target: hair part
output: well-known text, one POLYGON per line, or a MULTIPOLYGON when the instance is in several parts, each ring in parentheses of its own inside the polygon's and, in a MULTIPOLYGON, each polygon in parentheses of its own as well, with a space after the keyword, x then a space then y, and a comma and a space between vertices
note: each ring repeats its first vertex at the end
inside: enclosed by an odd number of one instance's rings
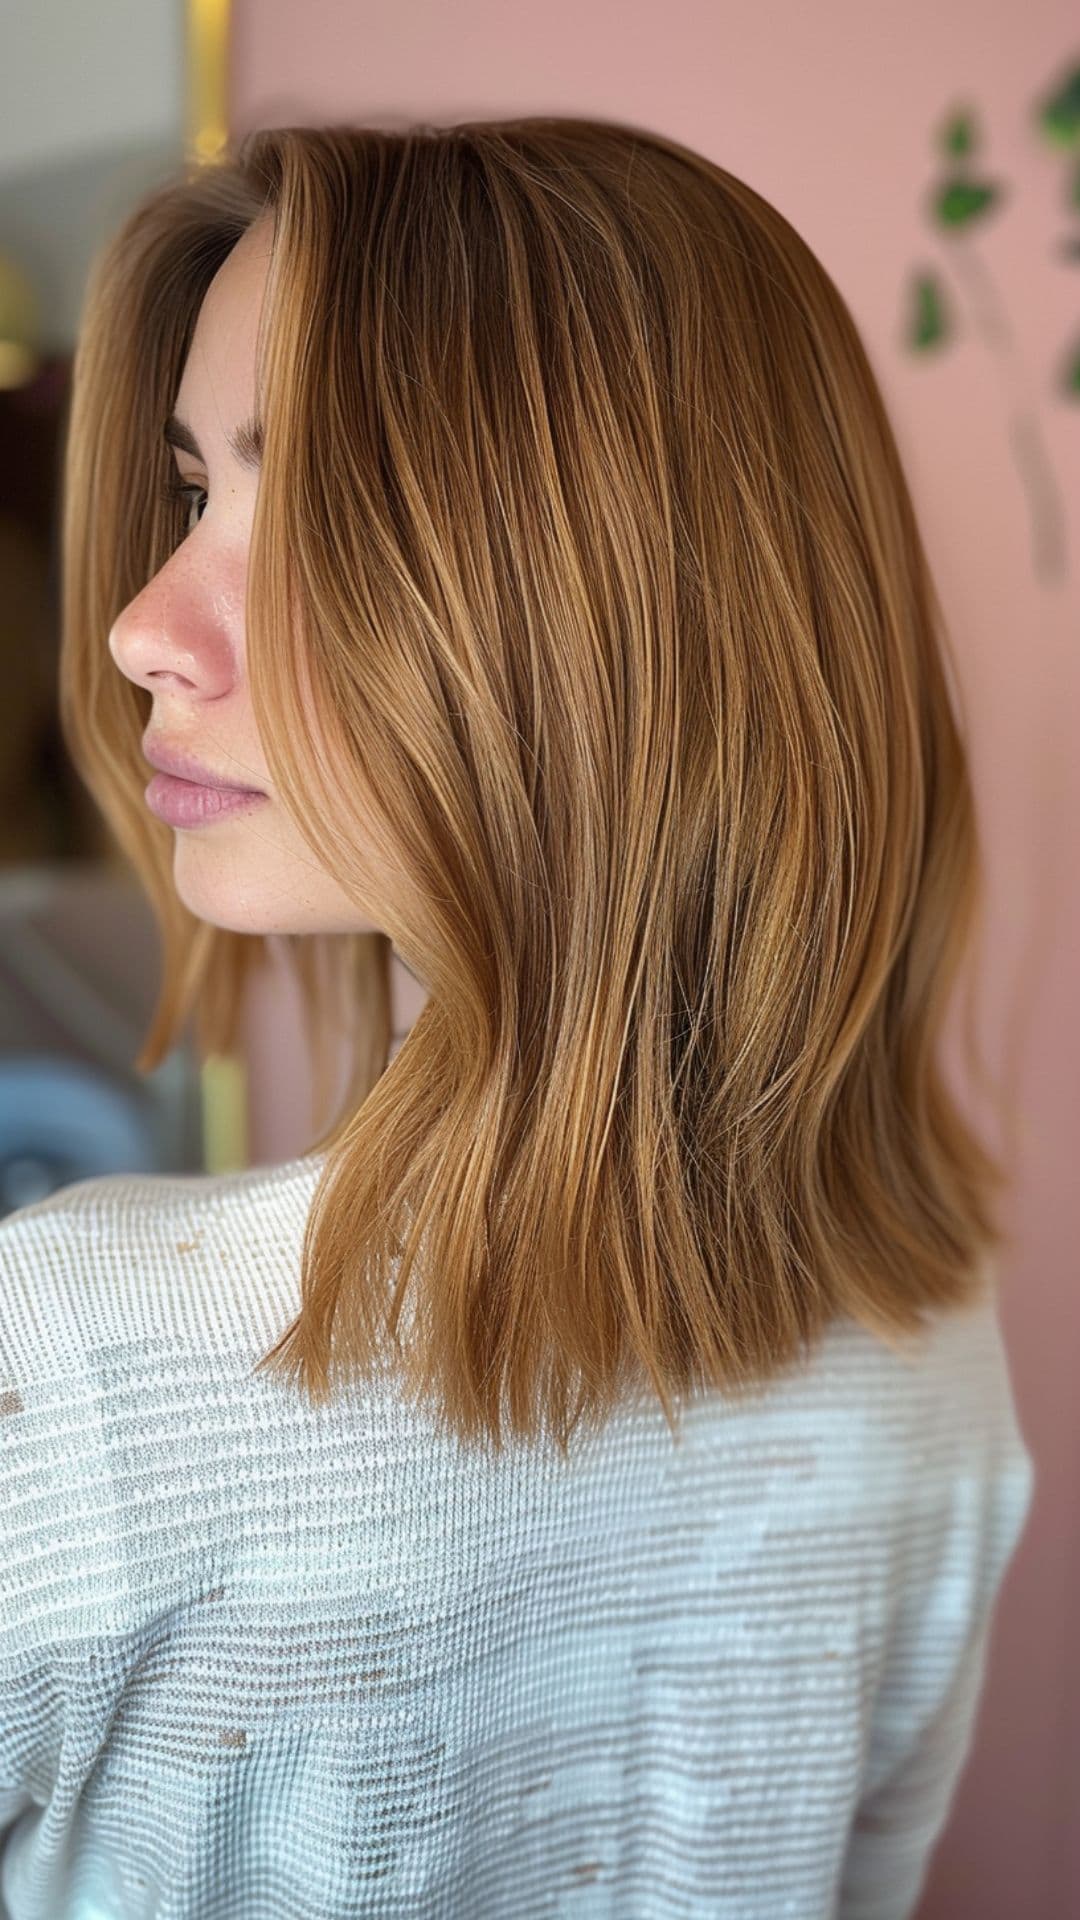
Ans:
POLYGON ((355 1067, 345 1099, 315 1144, 326 1157, 304 1233, 301 1313, 260 1363, 324 1402, 336 1370, 354 1377, 392 1359, 404 1390, 477 1445, 601 1425, 628 1390, 656 1394, 674 1433, 678 1398, 712 1388, 744 1396, 804 1358, 841 1313, 901 1351, 934 1311, 973 1304, 1003 1237, 991 1206, 1005 1173, 959 1112, 938 1060, 943 1017, 982 902, 972 790, 947 678, 948 644, 895 441, 856 326, 826 271, 782 215, 732 174, 674 141, 618 122, 539 117, 393 132, 349 126, 258 129, 216 164, 193 164, 145 196, 93 262, 77 349, 64 470, 61 719, 71 756, 146 889, 162 933, 163 984, 136 1067, 156 1068, 194 1013, 199 1052, 238 1053, 244 991, 267 938, 207 926, 175 897, 171 830, 146 812, 141 744, 152 701, 114 668, 104 636, 177 544, 177 520, 159 496, 170 458, 162 437, 204 292, 237 239, 267 209, 274 221, 257 379, 265 445, 249 555, 246 648, 253 708, 275 789, 320 860, 386 932, 289 938, 325 1099, 332 1049, 346 1037, 355 1067), (390 1065, 390 942, 429 989, 429 1001, 390 1065))

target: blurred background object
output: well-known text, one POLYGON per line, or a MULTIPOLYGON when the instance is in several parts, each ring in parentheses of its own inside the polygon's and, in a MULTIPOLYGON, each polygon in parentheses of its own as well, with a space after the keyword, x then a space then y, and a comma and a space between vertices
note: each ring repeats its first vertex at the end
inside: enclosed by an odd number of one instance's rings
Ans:
POLYGON ((81 1178, 115 1171, 202 1170, 209 1132, 219 1158, 228 1159, 229 1143, 207 1121, 206 1086, 191 1048, 180 1048, 155 1074, 137 1074, 133 1064, 155 1004, 159 975, 158 933, 148 902, 106 837, 101 818, 68 760, 58 721, 60 479, 71 367, 87 273, 94 253, 138 196, 173 170, 184 155, 188 106, 184 8, 173 0, 101 0, 94 8, 73 8, 64 0, 39 0, 5 16, 3 112, 0 116, 0 670, 4 693, 0 748, 0 1216, 81 1178))
POLYGON ((0 876, 0 1214, 25 1205, 79 1178, 110 1171, 192 1167, 199 1164, 202 1119, 199 1076, 193 1057, 177 1049, 154 1073, 138 1074, 131 1064, 153 1009, 157 977, 157 932, 141 898, 124 875, 99 862, 69 862, 7 868, 0 876))

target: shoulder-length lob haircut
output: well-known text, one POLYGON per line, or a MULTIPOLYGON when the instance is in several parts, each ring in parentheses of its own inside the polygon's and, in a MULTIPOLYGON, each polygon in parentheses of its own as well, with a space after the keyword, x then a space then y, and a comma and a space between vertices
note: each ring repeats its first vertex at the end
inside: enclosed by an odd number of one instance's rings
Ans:
POLYGON ((194 1011, 199 1050, 240 1056, 242 989, 267 940, 201 923, 175 897, 172 831, 146 811, 141 740, 153 702, 114 667, 109 629, 182 538, 182 522, 160 496, 172 459, 162 438, 203 294, 231 247, 264 208, 274 221, 257 381, 265 441, 249 558, 245 641, 253 709, 275 789, 318 857, 384 932, 290 939, 322 1087, 345 1020, 353 1082, 316 1145, 326 1156, 305 1228, 300 1315, 254 1370, 291 1371, 315 1404, 331 1397, 331 1365, 356 1378, 395 1353, 402 1387, 468 1442, 553 1435, 563 1453, 579 1419, 596 1428, 635 1385, 657 1395, 677 1440, 676 1398, 715 1386, 740 1397, 805 1357, 830 1320, 847 1313, 901 1353, 932 1310, 974 1304, 1003 1238, 990 1202, 1007 1177, 950 1098, 936 1053, 949 994, 983 903, 972 789, 946 675, 948 642, 887 413, 847 306, 811 250, 773 206, 719 165, 646 129, 590 119, 536 117, 393 132, 353 126, 256 130, 216 164, 188 163, 144 198, 94 260, 78 342, 65 452, 61 721, 74 762, 148 891, 164 940, 161 993, 136 1068, 156 1068, 194 1011), (428 1002, 390 1063, 390 943, 429 990, 428 1002))

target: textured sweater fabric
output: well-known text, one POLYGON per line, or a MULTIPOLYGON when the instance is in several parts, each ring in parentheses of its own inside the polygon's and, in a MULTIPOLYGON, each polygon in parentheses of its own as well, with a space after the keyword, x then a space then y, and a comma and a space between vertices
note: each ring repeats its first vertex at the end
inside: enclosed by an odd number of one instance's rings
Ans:
POLYGON ((685 1405, 676 1444, 657 1401, 629 1400, 599 1433, 573 1438, 567 1462, 553 1445, 477 1454, 396 1393, 390 1376, 338 1385, 331 1405, 314 1409, 287 1380, 251 1372, 299 1310, 302 1228, 324 1159, 316 1155, 226 1176, 121 1174, 83 1180, 0 1220, 0 1914, 7 1920, 519 1920, 896 1920, 912 1914, 972 1740, 996 1598, 1028 1512, 1035 1477, 1014 1404, 993 1289, 977 1308, 936 1318, 917 1353, 900 1353, 843 1319, 809 1358, 748 1402, 711 1394, 685 1405))

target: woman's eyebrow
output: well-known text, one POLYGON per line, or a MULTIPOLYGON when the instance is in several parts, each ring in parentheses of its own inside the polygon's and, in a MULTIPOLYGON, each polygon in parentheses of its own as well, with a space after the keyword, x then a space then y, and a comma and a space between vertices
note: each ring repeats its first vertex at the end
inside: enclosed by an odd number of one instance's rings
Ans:
MULTIPOLYGON (((226 438, 229 449, 240 466, 248 470, 256 470, 260 467, 264 443, 263 423, 253 415, 226 438)), ((165 442, 180 449, 203 461, 202 452, 190 427, 174 413, 165 424, 164 433, 165 442)))

